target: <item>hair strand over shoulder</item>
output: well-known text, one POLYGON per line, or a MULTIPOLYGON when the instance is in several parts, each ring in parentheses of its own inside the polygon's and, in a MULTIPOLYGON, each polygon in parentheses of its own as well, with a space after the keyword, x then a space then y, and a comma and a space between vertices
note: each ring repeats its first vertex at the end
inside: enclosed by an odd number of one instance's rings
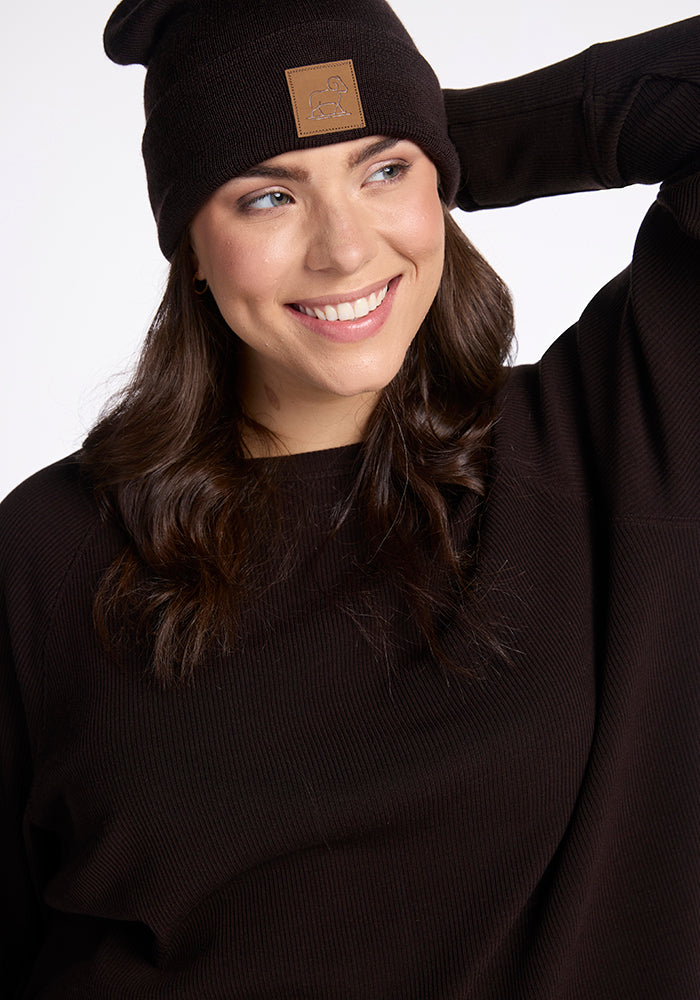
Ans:
MULTIPOLYGON (((245 601, 251 599, 255 572, 279 521, 274 463, 249 463, 243 432, 267 433, 244 414, 236 395, 237 339, 222 319, 210 294, 193 295, 191 250, 185 236, 173 256, 166 292, 149 332, 134 377, 84 441, 82 457, 103 510, 123 528, 127 541, 123 552, 102 580, 94 606, 99 635, 118 648, 128 621, 152 646, 154 674, 166 682, 194 675, 214 642, 228 647, 235 642, 245 601)), ((435 657, 444 660, 435 623, 451 602, 479 643, 493 649, 499 644, 470 608, 469 589, 477 556, 476 545, 468 552, 457 550, 449 528, 449 502, 456 489, 483 496, 487 488, 489 440, 495 416, 495 395, 504 380, 514 327, 509 292, 445 210, 446 240, 444 272, 439 291, 395 379, 383 390, 367 426, 358 475, 337 523, 357 509, 366 526, 375 570, 399 579, 409 607, 435 657)))

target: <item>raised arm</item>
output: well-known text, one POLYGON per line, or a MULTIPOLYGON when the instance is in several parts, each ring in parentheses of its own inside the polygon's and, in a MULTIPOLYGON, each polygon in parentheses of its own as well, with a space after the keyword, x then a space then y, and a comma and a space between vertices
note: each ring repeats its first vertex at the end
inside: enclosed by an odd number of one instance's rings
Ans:
POLYGON ((694 171, 700 163, 700 16, 618 41, 595 45, 578 55, 519 78, 465 90, 444 91, 450 134, 462 161, 462 178, 456 204, 467 211, 506 206, 549 195, 659 181, 694 171))

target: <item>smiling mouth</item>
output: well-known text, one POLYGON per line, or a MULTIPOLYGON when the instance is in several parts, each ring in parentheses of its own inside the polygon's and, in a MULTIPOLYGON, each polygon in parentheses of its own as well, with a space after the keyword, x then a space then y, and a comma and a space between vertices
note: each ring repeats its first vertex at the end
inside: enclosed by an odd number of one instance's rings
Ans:
POLYGON ((296 303, 292 304, 292 308, 311 317, 332 322, 337 321, 350 321, 360 319, 370 314, 381 305, 388 291, 389 283, 377 291, 354 300, 345 301, 324 305, 307 306, 296 303))

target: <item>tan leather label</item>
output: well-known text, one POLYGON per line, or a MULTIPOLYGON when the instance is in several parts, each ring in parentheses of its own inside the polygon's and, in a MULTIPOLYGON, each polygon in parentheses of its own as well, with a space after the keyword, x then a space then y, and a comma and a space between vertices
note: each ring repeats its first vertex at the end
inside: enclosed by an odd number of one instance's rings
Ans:
POLYGON ((346 131, 365 127, 365 121, 352 60, 339 61, 300 67, 285 70, 289 90, 295 117, 298 137, 346 131))

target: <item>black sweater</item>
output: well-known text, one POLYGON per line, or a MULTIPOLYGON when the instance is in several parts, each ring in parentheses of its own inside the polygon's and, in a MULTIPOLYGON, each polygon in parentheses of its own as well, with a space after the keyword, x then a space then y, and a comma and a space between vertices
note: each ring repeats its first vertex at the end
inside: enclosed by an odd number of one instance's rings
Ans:
MULTIPOLYGON (((491 492, 482 517, 479 598, 484 617, 507 631, 511 660, 488 663, 468 676, 447 675, 424 660, 399 626, 400 604, 391 580, 373 581, 373 612, 387 621, 383 642, 371 641, 351 608, 361 584, 352 569, 362 530, 353 519, 323 548, 332 503, 349 489, 357 447, 278 459, 299 558, 288 580, 274 585, 252 615, 236 655, 214 656, 191 686, 165 690, 152 683, 136 646, 122 669, 103 657, 90 626, 94 586, 122 543, 116 528, 100 519, 74 459, 32 477, 4 502, 0 518, 0 704, 3 902, 0 942, 3 996, 51 998, 237 998, 396 998, 536 998, 540 1000, 680 1000, 700 997, 700 850, 698 684, 698 533, 700 254, 700 94, 700 17, 635 39, 607 44, 522 80, 446 95, 452 132, 466 169, 460 204, 472 209, 564 191, 667 179, 640 229, 631 266, 604 288, 537 366, 515 368, 503 394, 495 437, 491 492)), ((475 504, 466 496, 454 511, 454 531, 469 543, 475 504)), ((453 654, 469 667, 468 642, 451 635, 453 654)))

